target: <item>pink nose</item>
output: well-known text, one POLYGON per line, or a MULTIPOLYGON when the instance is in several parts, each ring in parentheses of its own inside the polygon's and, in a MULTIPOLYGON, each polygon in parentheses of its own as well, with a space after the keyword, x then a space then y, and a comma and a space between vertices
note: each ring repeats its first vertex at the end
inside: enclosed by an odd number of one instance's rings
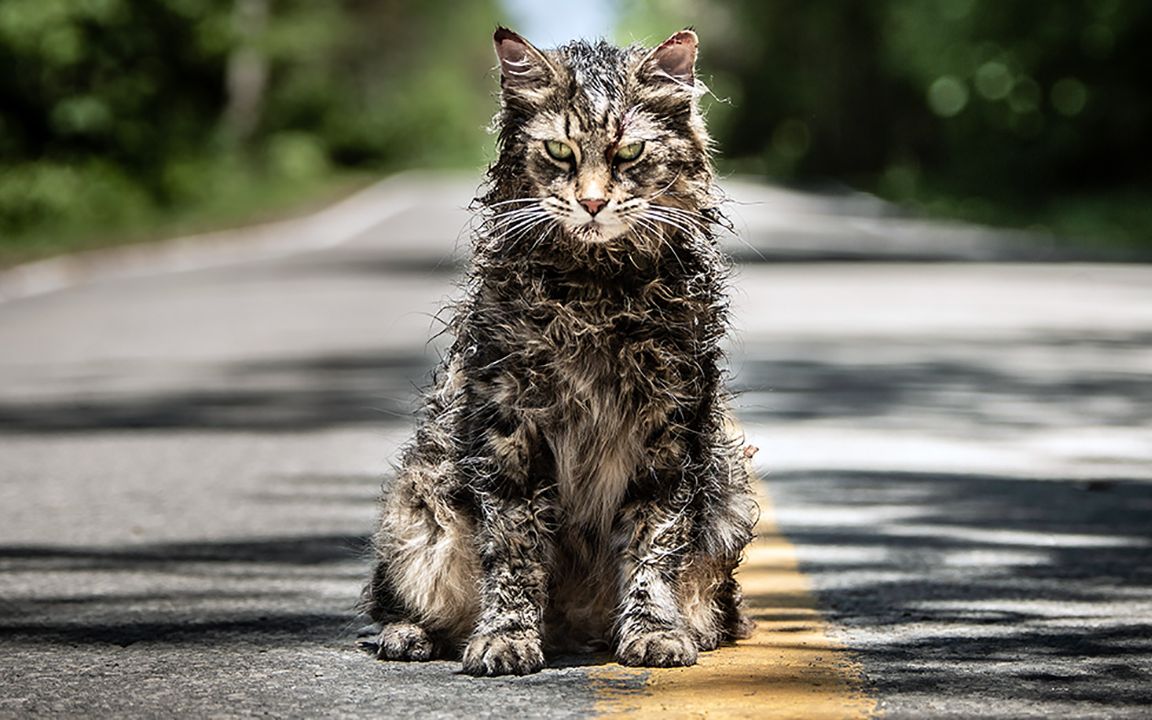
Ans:
POLYGON ((602 199, 582 199, 577 202, 592 216, 595 216, 607 203, 607 201, 602 199))

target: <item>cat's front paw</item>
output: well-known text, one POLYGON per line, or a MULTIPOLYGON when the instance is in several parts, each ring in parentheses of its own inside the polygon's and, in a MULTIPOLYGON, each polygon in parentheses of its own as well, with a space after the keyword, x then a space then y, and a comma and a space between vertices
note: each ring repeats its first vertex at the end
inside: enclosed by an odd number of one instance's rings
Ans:
POLYGON ((664 630, 639 634, 625 639, 620 645, 616 653, 619 661, 622 665, 649 667, 668 667, 687 666, 695 664, 697 659, 697 649, 694 641, 686 632, 675 630, 664 630))
POLYGON ((379 659, 406 661, 427 661, 432 658, 434 649, 432 640, 423 628, 415 624, 407 622, 398 622, 385 625, 375 639, 377 647, 376 654, 379 659))
POLYGON ((463 654, 463 672, 476 676, 525 675, 540 671, 544 665, 544 658, 539 637, 534 633, 508 633, 504 634, 476 634, 469 640, 463 654))

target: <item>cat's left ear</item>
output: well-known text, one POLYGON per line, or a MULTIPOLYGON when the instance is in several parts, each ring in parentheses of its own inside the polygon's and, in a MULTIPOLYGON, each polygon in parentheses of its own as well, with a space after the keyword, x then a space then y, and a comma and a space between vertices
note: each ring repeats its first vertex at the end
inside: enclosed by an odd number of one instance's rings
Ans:
POLYGON ((641 65, 642 69, 653 79, 667 81, 691 87, 695 85, 695 64, 697 53, 697 35, 690 28, 676 33, 650 52, 641 65))
POLYGON ((517 89, 534 89, 549 84, 554 76, 551 64, 542 52, 515 32, 500 26, 493 36, 495 51, 500 63, 501 77, 501 86, 505 91, 517 89))

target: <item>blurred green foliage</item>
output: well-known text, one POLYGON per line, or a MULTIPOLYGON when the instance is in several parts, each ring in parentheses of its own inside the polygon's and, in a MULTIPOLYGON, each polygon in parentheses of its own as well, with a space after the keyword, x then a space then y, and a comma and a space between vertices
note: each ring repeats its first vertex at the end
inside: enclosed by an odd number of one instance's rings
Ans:
MULTIPOLYGON (((0 263, 55 251, 84 242, 242 221, 387 170, 413 166, 479 166, 492 148, 482 128, 495 109, 489 29, 502 17, 498 1, 397 0, 0 0, 0 263)), ((1152 2, 1132 0, 617 0, 619 41, 657 42, 679 27, 694 25, 702 38, 701 68, 714 93, 708 112, 724 169, 790 182, 842 184, 876 192, 929 213, 1024 226, 1043 225, 1061 234, 1152 248, 1152 94, 1147 91, 1152 60, 1152 2)))
POLYGON ((660 26, 694 25, 701 36, 701 65, 717 98, 710 113, 727 168, 790 181, 834 181, 873 191, 934 213, 1019 225, 1046 224, 1053 230, 1105 242, 1139 243, 1152 248, 1152 93, 1148 92, 1152 70, 1152 3, 1136 0, 703 0, 696 2, 625 0, 622 27, 658 39, 660 26))
POLYGON ((385 0, 148 0, 1 0, 0 5, 0 254, 8 247, 11 259, 56 250, 63 238, 101 233, 120 236, 155 227, 173 217, 233 221, 272 202, 296 202, 352 169, 376 172, 404 166, 478 164, 483 160, 483 122, 491 113, 491 51, 487 41, 495 3, 385 0), (238 90, 230 84, 234 75, 248 85, 238 90))

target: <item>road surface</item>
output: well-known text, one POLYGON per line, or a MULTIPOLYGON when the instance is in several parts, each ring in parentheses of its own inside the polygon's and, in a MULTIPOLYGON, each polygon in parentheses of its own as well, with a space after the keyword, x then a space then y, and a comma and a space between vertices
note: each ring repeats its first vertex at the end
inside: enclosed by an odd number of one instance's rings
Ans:
POLYGON ((468 679, 449 661, 417 665, 379 663, 355 648, 352 607, 367 569, 364 541, 374 522, 374 497, 410 427, 417 389, 438 354, 436 312, 450 296, 468 239, 466 206, 476 186, 467 179, 401 175, 313 218, 153 247, 44 263, 0 276, 0 510, 0 716, 579 717, 621 715, 795 717, 1150 717, 1152 689, 1152 266, 1018 263, 1021 246, 981 231, 904 220, 865 198, 822 198, 734 183, 732 214, 742 238, 725 240, 741 261, 735 283, 735 333, 730 351, 737 408, 768 495, 765 526, 746 577, 762 628, 754 642, 708 654, 700 668, 651 672, 620 669, 606 657, 557 658, 539 676, 511 679, 468 679))

